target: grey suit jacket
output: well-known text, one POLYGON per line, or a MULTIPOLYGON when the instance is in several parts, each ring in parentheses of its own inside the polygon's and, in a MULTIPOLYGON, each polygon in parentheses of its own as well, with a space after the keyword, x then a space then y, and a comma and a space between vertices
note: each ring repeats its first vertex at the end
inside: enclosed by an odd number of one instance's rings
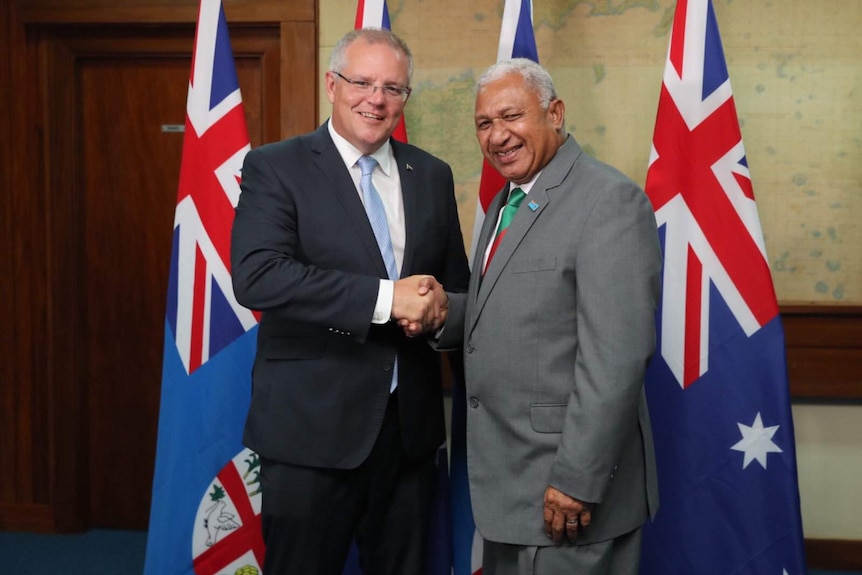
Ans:
POLYGON ((463 334, 467 401, 467 442, 469 483, 475 521, 481 536, 493 541, 523 545, 549 545, 543 529, 543 495, 548 484, 581 501, 596 503, 591 526, 581 530, 579 545, 614 538, 639 526, 657 509, 658 499, 651 431, 643 387, 645 369, 655 345, 654 313, 659 295, 661 256, 654 214, 643 191, 620 172, 584 154, 571 135, 541 174, 513 220, 484 277, 480 277, 481 258, 493 232, 495 217, 508 192, 505 188, 491 204, 479 240, 467 295, 450 299, 449 319, 438 346, 458 345, 463 334))

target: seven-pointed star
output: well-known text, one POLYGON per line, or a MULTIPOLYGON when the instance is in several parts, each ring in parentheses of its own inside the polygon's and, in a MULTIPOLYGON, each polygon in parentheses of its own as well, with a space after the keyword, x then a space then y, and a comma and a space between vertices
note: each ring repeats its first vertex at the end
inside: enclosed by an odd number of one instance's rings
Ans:
POLYGON ((762 421, 760 412, 758 412, 753 423, 750 427, 740 423, 737 424, 741 433, 743 438, 730 449, 734 450, 744 452, 743 470, 754 460, 757 460, 765 470, 767 466, 767 454, 772 452, 781 454, 782 450, 772 440, 772 438, 780 426, 776 426, 764 427, 762 421))

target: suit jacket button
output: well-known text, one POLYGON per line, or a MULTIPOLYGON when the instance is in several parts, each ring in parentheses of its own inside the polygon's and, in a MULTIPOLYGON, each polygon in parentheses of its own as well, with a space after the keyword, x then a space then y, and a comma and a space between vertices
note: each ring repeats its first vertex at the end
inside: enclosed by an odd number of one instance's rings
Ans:
POLYGON ((383 365, 383 370, 387 372, 389 372, 393 370, 393 362, 389 361, 385 361, 383 365))
POLYGON ((471 344, 467 344, 466 348, 466 352, 469 353, 473 353, 473 352, 475 349, 473 345, 471 344))
POLYGON ((470 400, 470 406, 473 408, 478 408, 479 404, 479 402, 477 398, 475 397, 471 397, 470 400))

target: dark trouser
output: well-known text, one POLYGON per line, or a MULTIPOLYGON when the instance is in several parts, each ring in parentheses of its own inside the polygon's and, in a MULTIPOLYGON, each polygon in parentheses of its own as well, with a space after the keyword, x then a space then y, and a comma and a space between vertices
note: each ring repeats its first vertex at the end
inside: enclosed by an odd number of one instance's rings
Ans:
POLYGON ((363 572, 369 575, 421 575, 424 569, 427 546, 430 509, 435 477, 433 453, 420 461, 407 460, 402 448, 397 403, 395 396, 390 401, 379 436, 367 460, 355 470, 344 470, 302 467, 261 458, 262 525, 266 551, 263 572, 267 575, 341 575, 353 539, 357 541, 363 572))

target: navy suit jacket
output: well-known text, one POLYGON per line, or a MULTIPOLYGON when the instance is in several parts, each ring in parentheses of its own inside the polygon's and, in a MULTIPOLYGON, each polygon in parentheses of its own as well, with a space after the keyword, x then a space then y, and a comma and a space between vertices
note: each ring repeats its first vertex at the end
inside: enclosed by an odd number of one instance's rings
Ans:
MULTIPOLYGON (((252 396, 243 443, 264 457, 293 464, 331 468, 353 469, 365 460, 375 442, 386 410, 394 360, 398 357, 398 391, 403 444, 408 456, 421 457, 435 451, 445 440, 439 355, 421 338, 406 338, 396 324, 371 325, 380 278, 387 278, 384 263, 356 187, 324 124, 314 132, 254 149, 246 155, 242 175, 242 188, 232 232, 231 262, 234 291, 240 304, 262 312, 254 367, 252 396)), ((400 176, 405 216, 406 243, 401 275, 433 274, 449 292, 466 292, 469 274, 455 198, 451 167, 420 149, 392 140, 393 152, 400 176)))

